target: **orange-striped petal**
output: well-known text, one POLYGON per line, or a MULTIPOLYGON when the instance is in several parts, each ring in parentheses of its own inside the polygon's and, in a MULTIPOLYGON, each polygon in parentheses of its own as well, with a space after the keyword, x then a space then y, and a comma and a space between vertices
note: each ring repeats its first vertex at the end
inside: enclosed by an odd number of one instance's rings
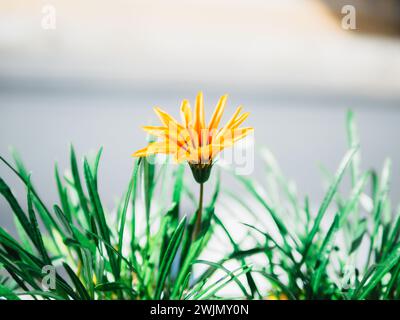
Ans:
POLYGON ((226 147, 230 146, 239 140, 245 137, 251 132, 254 130, 252 127, 248 127, 244 128, 232 129, 225 132, 224 136, 220 136, 217 140, 216 142, 226 147))
POLYGON ((168 133, 168 128, 164 127, 154 126, 142 126, 143 130, 149 134, 158 137, 165 137, 168 133))
POLYGON ((174 155, 174 159, 175 163, 180 163, 186 160, 187 161, 190 156, 190 149, 188 149, 180 148, 176 154, 174 155))
POLYGON ((236 110, 235 112, 231 118, 228 122, 220 131, 217 135, 216 139, 218 140, 219 138, 225 134, 227 130, 231 128, 231 127, 235 122, 237 120, 238 116, 240 113, 242 109, 242 106, 239 106, 236 110))
POLYGON ((161 141, 163 142, 157 142, 151 143, 146 147, 140 150, 136 151, 133 155, 135 157, 145 157, 154 154, 161 153, 165 153, 167 154, 173 152, 174 148, 172 144, 172 146, 168 143, 165 141, 161 141))
POLYGON ((211 131, 211 129, 216 129, 218 126, 224 111, 228 95, 225 95, 220 98, 212 116, 208 127, 211 131))
POLYGON ((245 113, 244 113, 237 118, 237 119, 233 124, 231 128, 234 129, 238 128, 247 118, 249 115, 249 113, 247 112, 245 113))
POLYGON ((182 102, 180 110, 181 112, 181 117, 183 121, 185 127, 187 127, 192 124, 192 114, 189 102, 186 99, 182 101, 182 102))
POLYGON ((211 144, 209 145, 203 146, 191 151, 188 161, 193 163, 204 164, 208 164, 212 162, 212 161, 219 152, 223 150, 223 146, 215 144, 211 144))
POLYGON ((165 127, 175 126, 178 127, 182 128, 182 125, 178 123, 178 121, 166 112, 161 109, 162 108, 156 107, 155 106, 154 110, 157 115, 165 127))
POLYGON ((188 128, 188 132, 190 136, 191 144, 193 149, 197 149, 199 145, 199 136, 195 129, 190 125, 188 128))
POLYGON ((230 146, 237 141, 248 135, 254 128, 238 128, 248 117, 249 113, 240 114, 243 107, 239 106, 231 118, 222 129, 218 130, 219 125, 226 105, 227 95, 222 96, 219 100, 207 127, 205 124, 204 105, 202 92, 199 92, 196 98, 196 102, 194 116, 192 120, 192 112, 188 100, 183 100, 181 105, 180 112, 183 124, 179 123, 176 119, 158 107, 154 108, 155 112, 162 122, 163 126, 146 126, 142 128, 147 132, 152 135, 162 139, 162 141, 154 142, 150 143, 147 147, 135 152, 132 156, 141 157, 159 153, 172 154, 177 163, 186 160, 190 162, 206 164, 211 163, 215 156, 226 147, 230 146))
POLYGON ((201 129, 205 128, 204 111, 203 93, 200 91, 196 97, 195 114, 194 128, 200 136, 201 129))
POLYGON ((148 155, 148 151, 147 153, 148 147, 145 147, 145 148, 138 150, 131 155, 134 157, 144 157, 148 155))

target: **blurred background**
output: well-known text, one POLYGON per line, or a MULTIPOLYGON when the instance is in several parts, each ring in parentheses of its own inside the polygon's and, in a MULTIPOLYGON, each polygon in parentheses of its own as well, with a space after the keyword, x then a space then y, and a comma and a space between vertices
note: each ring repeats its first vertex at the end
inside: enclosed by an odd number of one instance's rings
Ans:
MULTIPOLYGON (((127 185, 132 166, 131 153, 145 145, 145 135, 139 126, 158 122, 151 108, 157 104, 177 116, 180 99, 187 98, 193 101, 198 90, 204 90, 206 110, 209 114, 221 94, 230 93, 228 114, 240 103, 251 113, 248 124, 255 127, 255 143, 268 147, 277 156, 283 171, 297 182, 300 194, 309 194, 313 202, 319 201, 323 194, 318 164, 322 163, 331 170, 335 170, 346 149, 345 114, 350 107, 356 113, 362 144, 363 167, 381 169, 385 157, 392 157, 393 163, 392 197, 399 199, 400 150, 398 141, 400 134, 400 0, 246 0, 195 1, 191 0, 148 1, 122 0, 1 0, 0 5, 0 154, 10 159, 9 146, 17 148, 33 175, 33 180, 43 198, 51 203, 56 200, 52 167, 57 160, 61 169, 68 166, 68 143, 73 143, 80 155, 94 152, 101 146, 105 146, 100 170, 100 187, 107 206, 111 207, 127 185), (353 11, 342 11, 345 5, 352 5, 356 14, 355 29, 349 28, 345 17, 353 11)), ((8 169, 1 165, 0 174, 21 196, 23 189, 8 169)), ((0 223, 8 225, 12 217, 2 198, 0 204, 0 223)), ((262 172, 262 168, 256 164, 253 175, 262 172)))

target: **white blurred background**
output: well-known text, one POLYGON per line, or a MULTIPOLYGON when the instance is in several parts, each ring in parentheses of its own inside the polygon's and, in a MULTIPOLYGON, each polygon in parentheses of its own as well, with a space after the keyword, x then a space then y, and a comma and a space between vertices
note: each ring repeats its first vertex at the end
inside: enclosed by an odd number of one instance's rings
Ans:
MULTIPOLYGON (((301 194, 310 194, 312 201, 317 202, 323 194, 318 162, 332 170, 336 168, 346 149, 345 112, 349 107, 356 112, 362 143, 363 167, 381 169, 385 156, 393 159, 393 198, 399 200, 400 151, 398 141, 400 134, 400 6, 399 1, 257 0, 238 1, 150 0, 145 1, 123 0, 1 0, 0 5, 0 154, 10 159, 8 149, 11 145, 19 151, 33 175, 33 179, 41 195, 50 203, 56 200, 53 175, 53 163, 58 160, 62 169, 68 165, 68 144, 73 143, 80 154, 93 152, 104 145, 103 161, 100 167, 101 191, 108 207, 112 207, 116 196, 121 195, 127 184, 132 166, 131 153, 145 144, 145 134, 140 130, 141 125, 157 121, 151 107, 158 104, 177 116, 180 99, 187 98, 193 100, 198 90, 203 90, 208 114, 221 94, 230 93, 228 113, 240 103, 252 113, 247 124, 255 126, 255 144, 268 146, 277 157, 283 171, 297 182, 301 194), (355 5, 357 30, 343 30, 341 7, 346 4, 355 5), (55 28, 45 29, 53 23, 55 28)), ((7 225, 11 220, 11 213, 1 198, 0 203, 0 223, 7 225)), ((22 194, 17 181, 4 166, 0 166, 0 175, 22 194)), ((256 164, 254 176, 263 171, 256 164)))

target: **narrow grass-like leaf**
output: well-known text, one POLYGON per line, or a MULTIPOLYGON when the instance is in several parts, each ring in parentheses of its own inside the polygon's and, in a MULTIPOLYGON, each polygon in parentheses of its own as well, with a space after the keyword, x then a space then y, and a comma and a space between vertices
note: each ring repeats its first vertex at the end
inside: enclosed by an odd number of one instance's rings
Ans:
POLYGON ((149 156, 149 158, 143 158, 142 164, 143 172, 143 192, 145 205, 146 223, 146 251, 147 253, 150 241, 150 220, 151 200, 153 195, 154 185, 155 173, 154 156, 149 156))
MULTIPOLYGON (((128 190, 125 197, 124 206, 122 210, 120 223, 119 230, 119 234, 118 249, 122 256, 122 254, 123 240, 126 221, 126 216, 129 203, 131 197, 134 189, 136 189, 137 181, 137 177, 139 165, 139 160, 136 160, 135 163, 131 179, 129 185, 128 190)), ((117 263, 118 265, 118 275, 117 279, 119 278, 121 270, 121 263, 122 261, 119 255, 117 263)))
MULTIPOLYGON (((93 205, 95 216, 95 218, 100 230, 101 236, 105 243, 111 246, 110 230, 107 224, 102 204, 95 184, 93 178, 89 165, 85 158, 84 165, 84 173, 89 194, 91 202, 93 205)), ((114 253, 107 245, 106 249, 110 262, 111 267, 114 277, 118 278, 118 274, 119 274, 117 262, 114 253)))
POLYGON ((265 200, 259 193, 256 189, 256 188, 253 182, 249 179, 242 176, 238 176, 237 178, 244 184, 247 189, 259 202, 267 211, 271 216, 282 236, 283 237, 288 234, 288 231, 282 220, 280 218, 276 213, 268 204, 265 200))
POLYGON ((341 211, 339 217, 340 218, 339 223, 340 227, 342 225, 348 217, 351 212, 355 209, 357 204, 360 200, 361 195, 370 176, 370 172, 367 172, 361 176, 357 182, 356 182, 349 200, 341 211))
POLYGON ((0 192, 3 196, 10 206, 13 212, 24 229, 28 235, 32 236, 29 219, 28 219, 23 210, 16 199, 8 186, 2 178, 0 176, 0 192))
POLYGON ((168 246, 161 262, 157 278, 156 287, 154 297, 154 299, 160 299, 161 295, 164 285, 166 279, 170 271, 171 266, 181 242, 186 222, 186 216, 180 222, 173 234, 170 242, 168 246))
POLYGON ((352 149, 347 152, 342 161, 336 173, 335 178, 328 190, 325 196, 319 209, 312 228, 306 239, 303 253, 302 262, 304 262, 306 258, 312 242, 314 238, 320 227, 321 222, 333 198, 337 191, 339 184, 343 177, 344 173, 350 162, 352 158, 357 151, 357 149, 352 149))
POLYGON ((7 300, 20 300, 20 298, 9 288, 4 285, 0 284, 0 297, 5 298, 7 300))
POLYGON ((80 280, 76 275, 72 269, 65 263, 63 263, 63 265, 69 276, 74 284, 77 291, 81 298, 81 299, 86 300, 90 300, 90 297, 84 286, 80 280))
MULTIPOLYGON (((240 246, 236 243, 227 229, 220 219, 215 215, 214 214, 214 219, 216 222, 222 229, 228 238, 233 248, 233 253, 236 253, 240 251, 240 246)), ((258 289, 254 280, 250 272, 249 271, 246 275, 247 281, 252 293, 251 298, 255 298, 254 297, 257 292, 259 295, 258 289)), ((243 268, 246 264, 244 257, 240 258, 242 266, 243 268)), ((251 297, 247 294, 247 290, 243 293, 248 297, 246 298, 250 298, 251 297)))
POLYGON ((255 270, 257 269, 251 271, 255 273, 259 273, 263 276, 270 282, 275 286, 279 288, 288 298, 292 300, 296 300, 296 297, 294 293, 281 281, 275 276, 269 274, 263 270, 255 270))
POLYGON ((70 162, 72 175, 73 179, 74 187, 77 193, 82 210, 86 219, 87 224, 89 228, 93 228, 93 224, 91 220, 90 213, 86 197, 83 190, 78 167, 75 151, 72 145, 71 144, 70 151, 70 162))
POLYGON ((210 298, 217 292, 227 285, 227 284, 252 269, 248 266, 244 267, 246 268, 241 267, 230 272, 226 275, 218 280, 217 281, 206 288, 202 290, 201 290, 195 295, 193 299, 198 300, 202 299, 206 300, 210 298))
POLYGON ((350 255, 358 249, 361 244, 365 234, 366 234, 367 230, 367 224, 365 219, 359 222, 359 225, 354 239, 351 244, 350 250, 349 251, 349 255, 350 255))
POLYGON ((54 172, 59 197, 62 209, 65 215, 69 222, 72 222, 72 216, 70 207, 66 188, 63 187, 59 173, 57 165, 55 165, 54 172))
POLYGON ((103 147, 101 147, 98 152, 95 159, 93 171, 93 176, 94 182, 97 188, 98 184, 97 185, 98 177, 98 170, 101 156, 103 151, 103 147))
MULTIPOLYGON (((221 270, 224 272, 229 275, 232 275, 231 271, 226 268, 221 264, 204 260, 197 260, 192 264, 204 264, 209 266, 215 269, 221 270)), ((233 277, 233 279, 232 279, 237 285, 247 299, 251 299, 251 297, 244 286, 237 277, 233 277)), ((247 265, 242 265, 243 270, 244 269, 248 267, 247 265)), ((250 274, 250 272, 247 273, 250 274)))
POLYGON ((181 287, 185 280, 188 274, 193 263, 199 254, 205 240, 205 235, 201 236, 191 244, 187 252, 187 254, 181 264, 177 279, 175 280, 174 285, 171 296, 172 299, 174 299, 179 295, 177 294, 181 291, 181 287))
POLYGON ((318 290, 320 282, 324 272, 326 272, 326 265, 328 264, 329 256, 332 246, 333 246, 334 236, 338 229, 339 223, 339 217, 336 215, 332 224, 328 231, 326 236, 316 257, 318 258, 317 263, 315 267, 316 271, 313 275, 312 282, 312 290, 314 295, 318 294, 318 290))
MULTIPOLYGON (((359 144, 360 144, 359 137, 355 121, 355 117, 353 112, 350 109, 347 113, 347 119, 346 124, 348 143, 349 148, 358 148, 359 144)), ((360 154, 356 153, 353 157, 350 166, 351 175, 352 179, 352 186, 355 187, 359 177, 361 171, 360 166, 360 154)))
POLYGON ((382 279, 396 264, 400 263, 400 243, 387 258, 378 265, 377 264, 376 270, 365 285, 361 288, 353 298, 356 299, 365 299, 372 290, 379 284, 382 279))
POLYGON ((35 189, 31 183, 30 179, 30 175, 28 171, 25 167, 18 153, 14 150, 12 150, 12 155, 17 168, 16 169, 9 163, 5 159, 0 156, 0 160, 6 164, 21 180, 25 184, 27 188, 30 186, 31 191, 34 196, 33 202, 39 212, 46 227, 50 234, 52 233, 52 227, 60 231, 59 227, 52 215, 50 211, 39 196, 35 189))
POLYGON ((32 201, 33 196, 31 192, 30 185, 28 182, 28 192, 27 196, 28 208, 29 219, 31 224, 32 234, 32 239, 36 247, 47 265, 51 265, 51 261, 45 247, 36 217, 33 207, 33 199, 32 201))

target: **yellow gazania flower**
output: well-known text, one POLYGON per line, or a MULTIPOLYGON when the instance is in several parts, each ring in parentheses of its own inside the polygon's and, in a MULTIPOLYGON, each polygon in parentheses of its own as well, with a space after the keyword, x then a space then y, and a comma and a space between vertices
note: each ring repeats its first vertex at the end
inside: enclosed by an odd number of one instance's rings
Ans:
POLYGON ((154 110, 162 122, 162 126, 148 126, 142 127, 146 132, 161 139, 161 141, 153 142, 143 149, 136 151, 132 156, 139 157, 145 157, 150 155, 159 153, 172 155, 176 162, 188 161, 195 179, 200 185, 199 205, 196 214, 195 224, 192 235, 193 240, 201 235, 201 227, 203 200, 203 188, 204 184, 209 178, 212 166, 216 156, 225 148, 232 145, 237 141, 248 135, 254 129, 250 127, 240 129, 240 125, 248 118, 249 113, 241 113, 243 107, 239 106, 229 121, 221 128, 218 128, 226 105, 227 95, 221 97, 208 124, 206 125, 203 99, 203 95, 200 91, 196 98, 194 117, 191 108, 187 100, 183 100, 180 110, 181 111, 182 123, 180 123, 169 114, 157 107, 154 110))
POLYGON ((163 140, 151 143, 146 147, 135 152, 132 156, 139 157, 143 157, 159 153, 172 155, 177 163, 179 163, 186 160, 190 165, 197 181, 200 183, 205 182, 208 178, 211 167, 216 156, 225 148, 231 146, 237 141, 248 135, 254 129, 250 127, 238 128, 244 122, 250 113, 246 113, 240 114, 243 107, 239 106, 229 121, 222 128, 218 128, 220 122, 226 105, 227 95, 221 97, 208 124, 206 125, 203 99, 203 95, 200 91, 196 98, 194 117, 191 108, 187 100, 183 100, 180 110, 182 119, 182 123, 180 123, 170 115, 156 106, 154 110, 162 122, 162 126, 144 126, 143 129, 148 133, 162 139, 163 140))

